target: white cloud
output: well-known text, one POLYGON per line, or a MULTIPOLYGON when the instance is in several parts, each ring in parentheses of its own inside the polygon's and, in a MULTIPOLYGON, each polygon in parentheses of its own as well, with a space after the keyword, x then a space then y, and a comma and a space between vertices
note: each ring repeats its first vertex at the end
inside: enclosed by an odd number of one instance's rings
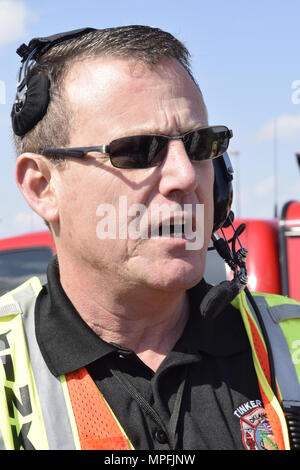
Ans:
MULTIPOLYGON (((290 139, 300 137, 300 114, 296 114, 294 115, 281 115, 276 118, 276 131, 278 140, 283 139, 290 139)), ((263 126, 258 132, 256 137, 260 141, 266 141, 274 139, 275 131, 274 119, 263 126)))
POLYGON ((35 16, 29 10, 24 1, 14 0, 0 0, 0 46, 18 40, 26 34, 26 26, 27 22, 35 16))

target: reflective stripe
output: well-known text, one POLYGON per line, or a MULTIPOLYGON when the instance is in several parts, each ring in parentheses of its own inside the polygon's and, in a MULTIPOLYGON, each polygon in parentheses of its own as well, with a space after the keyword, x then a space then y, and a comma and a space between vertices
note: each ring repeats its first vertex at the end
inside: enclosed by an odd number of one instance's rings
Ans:
POLYGON ((23 323, 26 335, 28 351, 37 389, 48 439, 50 449, 69 450, 74 450, 75 446, 71 427, 66 407, 64 395, 61 383, 59 377, 54 377, 49 370, 40 351, 35 334, 34 311, 36 298, 42 286, 37 279, 32 279, 26 288, 18 292, 14 292, 14 298, 19 304, 22 311, 27 313, 23 317, 23 323))
POLYGON ((14 303, 10 303, 10 304, 0 306, 0 317, 9 315, 13 313, 14 314, 20 314, 22 313, 20 308, 18 304, 14 303))
MULTIPOLYGON (((274 361, 275 373, 278 383, 282 399, 290 401, 300 400, 300 386, 294 365, 291 356, 287 342, 279 324, 274 322, 271 316, 275 308, 275 316, 279 311, 279 306, 281 310, 281 314, 277 316, 283 319, 287 307, 291 307, 293 311, 296 309, 299 315, 299 306, 289 305, 285 305, 269 307, 264 297, 256 297, 255 300, 262 314, 262 318, 270 341, 274 361)), ((292 312, 287 312, 287 315, 292 312)))
MULTIPOLYGON (((300 318, 300 307, 299 305, 289 304, 285 304, 283 305, 279 305, 271 307, 268 307, 270 315, 275 323, 278 323, 285 320, 289 319, 300 318)), ((261 297, 255 297, 256 301, 258 299, 264 299, 261 297)))
POLYGON ((64 395, 66 405, 69 417, 75 445, 76 450, 81 450, 81 447, 77 429, 75 417, 73 411, 72 404, 70 398, 66 381, 66 378, 63 374, 60 378, 61 383, 64 395))

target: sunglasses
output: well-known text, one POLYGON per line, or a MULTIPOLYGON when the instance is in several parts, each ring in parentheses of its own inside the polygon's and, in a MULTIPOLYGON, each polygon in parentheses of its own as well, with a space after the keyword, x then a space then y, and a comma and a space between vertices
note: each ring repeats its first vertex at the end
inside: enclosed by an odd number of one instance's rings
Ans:
POLYGON ((46 156, 53 157, 68 157, 82 158, 87 154, 91 152, 98 152, 108 155, 113 166, 117 168, 126 169, 144 169, 159 165, 165 159, 169 141, 180 140, 184 143, 185 150, 191 162, 197 162, 216 158, 224 154, 228 147, 230 138, 234 135, 226 126, 210 126, 199 128, 181 135, 174 136, 156 135, 144 135, 124 137, 114 140, 108 144, 90 147, 62 148, 41 148, 40 153, 46 156))

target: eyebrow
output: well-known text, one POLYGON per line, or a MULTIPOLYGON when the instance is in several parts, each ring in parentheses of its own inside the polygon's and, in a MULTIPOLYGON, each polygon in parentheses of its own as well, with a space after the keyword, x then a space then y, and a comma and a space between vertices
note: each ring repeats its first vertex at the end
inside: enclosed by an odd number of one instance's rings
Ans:
MULTIPOLYGON (((136 136, 141 135, 172 135, 171 133, 167 132, 157 128, 147 128, 149 129, 141 128, 136 130, 133 130, 128 132, 124 137, 136 136)), ((174 135, 182 135, 188 132, 192 132, 192 131, 203 127, 207 127, 208 123, 207 122, 197 121, 197 122, 188 126, 181 127, 181 128, 177 130, 179 131, 173 134, 174 135)))
POLYGON ((205 123, 200 121, 198 121, 198 122, 190 126, 181 128, 180 130, 180 134, 183 134, 190 131, 204 127, 207 127, 209 125, 206 121, 205 123))

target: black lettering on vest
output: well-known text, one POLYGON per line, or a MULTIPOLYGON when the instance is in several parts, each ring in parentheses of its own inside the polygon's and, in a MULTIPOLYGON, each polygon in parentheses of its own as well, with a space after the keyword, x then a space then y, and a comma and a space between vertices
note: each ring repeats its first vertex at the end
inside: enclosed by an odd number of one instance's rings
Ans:
POLYGON ((9 381, 14 382, 15 380, 15 378, 13 364, 11 355, 3 355, 5 356, 0 356, 0 360, 2 363, 3 364, 6 377, 6 380, 9 381))
POLYGON ((13 390, 7 387, 4 387, 6 396, 8 410, 10 418, 14 418, 14 413, 13 404, 18 411, 23 415, 21 416, 26 416, 32 413, 32 410, 28 385, 24 386, 19 388, 21 399, 21 401, 19 401, 15 394, 13 390))
MULTIPOLYGON (((10 354, 0 356, 0 359, 4 367, 6 378, 6 380, 14 382, 15 381, 15 377, 13 365, 12 358, 10 354)), ((10 330, 0 335, 0 351, 4 351, 10 348, 9 341, 8 343, 7 335, 12 331, 10 330)))
MULTIPOLYGON (((19 388, 21 402, 16 396, 14 392, 11 388, 4 386, 9 417, 15 419, 14 406, 23 417, 32 414, 32 408, 28 384, 24 386, 19 388)), ((32 421, 23 424, 18 435, 16 425, 11 424, 11 429, 14 445, 14 449, 18 450, 22 449, 27 450, 35 450, 35 448, 30 440, 29 441, 28 434, 31 427, 32 421)), ((15 382, 15 376, 12 358, 10 354, 0 356, 0 360, 3 364, 6 378, 7 381, 15 382)), ((10 348, 10 346, 7 337, 11 330, 10 330, 5 333, 0 335, 0 351, 4 351, 10 348)))
POLYGON ((11 425, 12 434, 14 443, 14 449, 19 451, 22 447, 24 450, 35 450, 34 446, 28 438, 28 435, 32 422, 28 422, 23 424, 19 433, 20 434, 17 434, 17 430, 15 425, 11 425))
POLYGON ((2 351, 10 348, 9 342, 8 341, 7 336, 11 331, 12 330, 7 331, 7 332, 0 335, 0 351, 2 351))

